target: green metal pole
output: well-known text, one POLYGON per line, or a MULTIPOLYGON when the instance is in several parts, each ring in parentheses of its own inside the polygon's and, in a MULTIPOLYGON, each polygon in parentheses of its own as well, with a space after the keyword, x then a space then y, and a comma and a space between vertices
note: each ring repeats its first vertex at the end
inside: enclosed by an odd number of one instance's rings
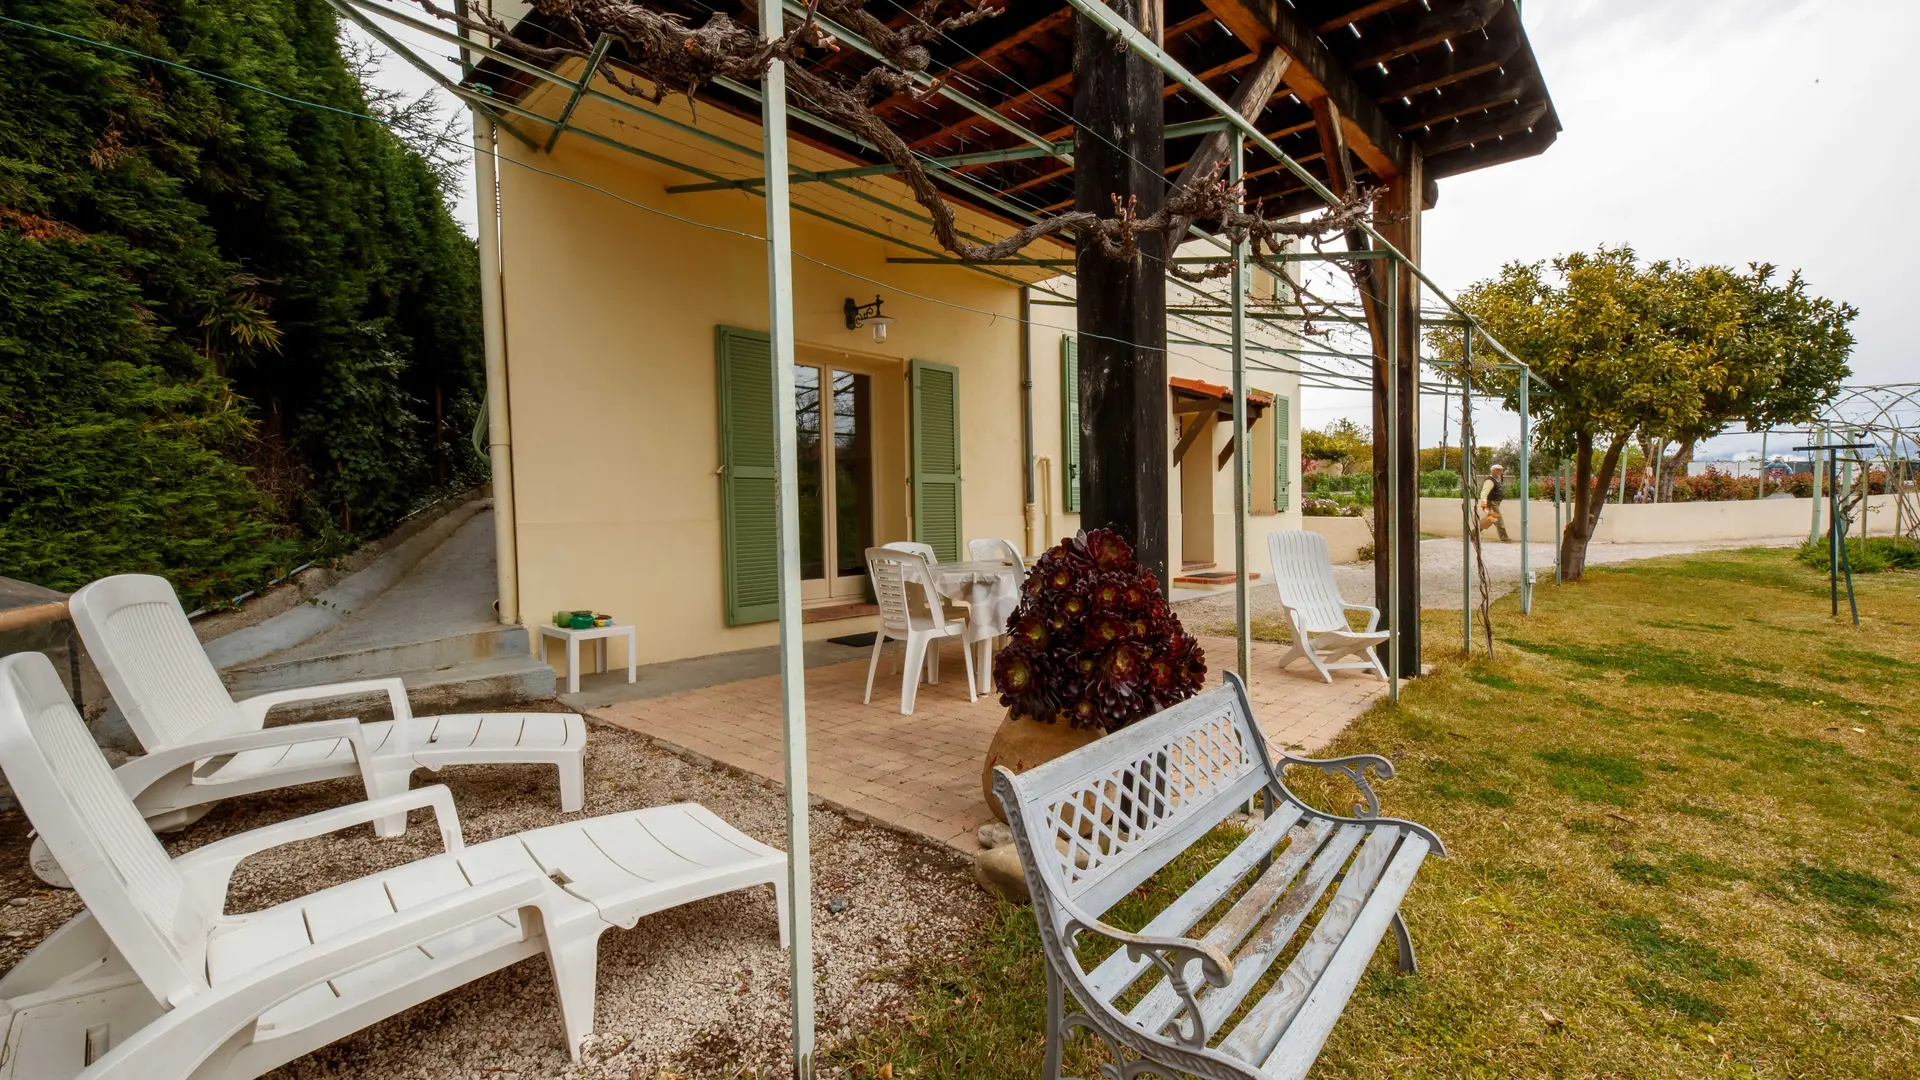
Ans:
MULTIPOLYGON (((1237 670, 1243 682, 1250 677, 1250 602, 1246 528, 1247 522, 1251 450, 1248 439, 1245 333, 1248 243, 1243 239, 1233 245, 1231 355, 1232 372, 1234 471, 1233 481, 1236 638, 1237 670)), ((1238 191, 1244 165, 1244 134, 1232 130, 1229 183, 1238 191)), ((1283 461, 1275 467, 1286 467, 1283 461)))
MULTIPOLYGON (((1811 521, 1808 544, 1816 543, 1819 535, 1822 498, 1822 470, 1824 463, 1821 459, 1819 449, 1809 450, 1812 477, 1811 488, 1811 521)), ((1825 442, 1824 430, 1816 425, 1811 433, 1813 445, 1817 448, 1825 442)))
POLYGON ((1561 463, 1556 472, 1554 551, 1555 586, 1563 584, 1562 573, 1562 546, 1565 524, 1563 517, 1563 511, 1569 497, 1570 468, 1563 455, 1561 463))
POLYGON ((1401 507, 1398 498, 1399 463, 1397 449, 1398 357, 1399 323, 1398 262, 1388 262, 1387 267, 1387 295, 1385 325, 1388 329, 1386 347, 1387 401, 1388 507, 1389 511, 1387 561, 1389 632, 1389 699, 1397 703, 1399 696, 1401 644, 1403 633, 1398 563, 1401 553, 1398 548, 1401 507))
MULTIPOLYGON (((813 945, 811 920, 809 807, 804 653, 801 605, 793 288, 785 63, 775 59, 764 77, 762 106, 764 186, 768 243, 769 322, 774 396, 773 407, 778 466, 778 619, 787 805, 789 958, 793 1067, 796 1080, 812 1080, 815 1043, 813 945)), ((760 6, 760 33, 770 41, 784 34, 782 10, 776 4, 760 6)))
POLYGON ((1461 375, 1461 448, 1463 453, 1461 475, 1462 541, 1462 585, 1463 653, 1470 658, 1472 651, 1472 554, 1471 545, 1475 511, 1474 446, 1471 423, 1471 364, 1473 331, 1469 328, 1463 332, 1463 359, 1461 375))
POLYGON ((1529 392, 1530 376, 1523 371, 1519 383, 1518 401, 1520 416, 1520 458, 1519 462, 1520 510, 1520 540, 1521 610, 1523 615, 1531 615, 1532 585, 1529 562, 1529 555, 1530 449, 1529 392))

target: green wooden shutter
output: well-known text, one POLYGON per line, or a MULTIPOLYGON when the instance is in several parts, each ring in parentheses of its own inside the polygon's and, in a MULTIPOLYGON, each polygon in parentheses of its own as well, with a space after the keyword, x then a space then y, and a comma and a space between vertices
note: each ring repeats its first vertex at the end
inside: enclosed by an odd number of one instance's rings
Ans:
POLYGON ((729 626, 772 621, 778 616, 778 588, 777 450, 774 436, 772 358, 768 334, 722 326, 716 332, 721 478, 721 514, 725 620, 729 626))
POLYGON ((910 364, 913 510, 915 540, 931 545, 941 561, 958 561, 961 557, 961 452, 957 368, 914 359, 910 364))
POLYGON ((1060 390, 1062 413, 1061 421, 1063 508, 1067 513, 1078 513, 1081 507, 1080 474, 1080 405, 1077 348, 1077 336, 1068 334, 1061 337, 1061 377, 1060 390))
POLYGON ((1290 505, 1291 479, 1290 399, 1275 393, 1271 411, 1275 437, 1275 512, 1286 512, 1290 505))

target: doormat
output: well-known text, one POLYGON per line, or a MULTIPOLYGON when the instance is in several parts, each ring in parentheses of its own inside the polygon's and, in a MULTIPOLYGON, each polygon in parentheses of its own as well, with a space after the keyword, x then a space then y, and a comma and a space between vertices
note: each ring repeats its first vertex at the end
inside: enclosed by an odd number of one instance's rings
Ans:
POLYGON ((829 642, 850 647, 869 647, 873 644, 877 633, 869 632, 867 633, 828 638, 829 642))

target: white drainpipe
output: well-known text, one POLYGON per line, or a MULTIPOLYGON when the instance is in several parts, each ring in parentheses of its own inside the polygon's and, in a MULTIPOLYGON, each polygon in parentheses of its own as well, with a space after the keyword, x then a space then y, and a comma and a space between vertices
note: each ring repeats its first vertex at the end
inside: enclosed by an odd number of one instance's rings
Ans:
POLYGON ((479 111, 474 112, 475 162, 478 215, 478 248, 489 430, 499 620, 504 624, 518 624, 517 546, 507 362, 498 229, 498 181, 495 158, 494 123, 479 111))

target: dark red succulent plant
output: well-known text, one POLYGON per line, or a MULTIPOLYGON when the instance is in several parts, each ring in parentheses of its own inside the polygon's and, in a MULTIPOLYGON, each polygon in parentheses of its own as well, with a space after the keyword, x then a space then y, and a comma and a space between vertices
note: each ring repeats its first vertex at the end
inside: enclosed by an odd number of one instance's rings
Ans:
POLYGON ((1196 694, 1206 674, 1204 653, 1170 609, 1155 578, 1134 560, 1131 547, 1112 530, 1096 530, 1069 537, 1043 555, 1026 578, 1020 602, 1009 620, 1009 643, 994 660, 994 681, 1002 704, 1018 715, 1113 731, 1196 694))

